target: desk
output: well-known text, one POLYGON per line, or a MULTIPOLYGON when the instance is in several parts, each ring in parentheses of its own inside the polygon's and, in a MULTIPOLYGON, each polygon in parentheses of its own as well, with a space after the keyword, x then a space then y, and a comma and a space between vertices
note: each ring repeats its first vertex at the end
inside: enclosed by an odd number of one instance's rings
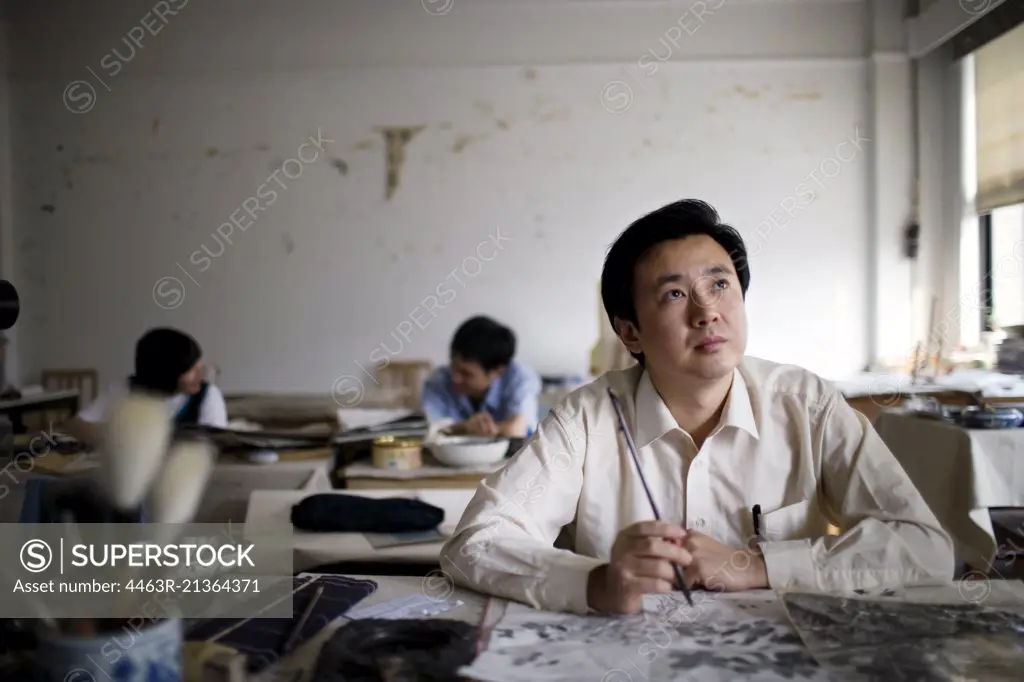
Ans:
POLYGON ((75 415, 79 410, 80 393, 76 389, 63 391, 44 392, 15 399, 0 400, 0 414, 8 415, 11 421, 13 433, 17 434, 25 432, 22 417, 24 413, 51 410, 69 410, 75 415))
MULTIPOLYGON (((319 566, 341 562, 438 563, 443 541, 405 546, 376 549, 366 540, 362 533, 317 533, 294 531, 293 538, 294 572, 303 571, 319 566)), ((290 518, 291 508, 311 493, 307 492, 257 490, 252 492, 245 520, 245 531, 256 528, 265 529, 269 532, 292 528, 290 518)), ((335 494, 352 494, 377 499, 415 495, 424 502, 444 509, 445 519, 441 527, 442 533, 451 534, 474 495, 474 491, 465 489, 374 489, 350 493, 341 490, 329 491, 335 494)))
MULTIPOLYGON (((306 493, 331 489, 329 474, 333 461, 330 449, 316 450, 284 451, 279 453, 279 461, 271 464, 254 464, 230 455, 221 455, 215 467, 195 517, 194 523, 209 523, 244 522, 250 495, 254 490, 298 490, 306 493)), ((100 466, 96 453, 65 455, 55 452, 48 452, 38 457, 19 457, 14 460, 0 461, 0 523, 13 523, 18 522, 26 481, 33 475, 64 476, 86 476, 95 474, 100 466)))
POLYGON ((913 416, 901 410, 884 410, 874 426, 948 533, 953 537, 958 557, 975 569, 986 571, 992 564, 997 548, 988 508, 1001 507, 1024 507, 1024 429, 976 430, 937 420, 913 416))
MULTIPOLYGON (((298 672, 306 671, 296 682, 309 680, 321 647, 339 629, 350 621, 342 616, 324 630, 291 654, 253 678, 253 682, 278 682, 292 679, 298 672)), ((436 581, 430 584, 431 592, 438 586, 436 582, 447 576, 436 575, 425 579, 416 577, 358 576, 378 583, 378 589, 374 594, 356 605, 357 608, 424 593, 425 580, 436 581)), ((487 598, 475 592, 456 587, 447 599, 463 601, 463 605, 434 617, 462 621, 480 625, 487 598)), ((1018 582, 994 581, 990 584, 991 590, 983 600, 983 605, 1018 610, 1024 607, 1024 585, 1018 582)), ((952 583, 942 586, 905 589, 901 597, 910 601, 964 604, 964 597, 959 584, 952 583)), ((505 613, 509 602, 494 598, 487 614, 486 628, 492 627, 505 613)), ((650 634, 640 631, 638 637, 641 654, 652 649, 650 634)), ((611 672, 593 679, 620 680, 630 679, 611 672)), ((633 679, 639 681, 645 679, 638 674, 633 679)), ((727 594, 720 598, 730 598, 727 594)))

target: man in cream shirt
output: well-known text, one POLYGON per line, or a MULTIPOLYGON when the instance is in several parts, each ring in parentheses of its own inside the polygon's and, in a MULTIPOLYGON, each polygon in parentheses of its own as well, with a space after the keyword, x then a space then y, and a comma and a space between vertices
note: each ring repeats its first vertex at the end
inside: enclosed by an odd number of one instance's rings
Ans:
MULTIPOLYGON (((609 249, 602 277, 602 301, 617 333, 639 364, 608 373, 571 394, 543 420, 535 434, 502 470, 484 479, 441 555, 441 566, 457 583, 482 592, 554 611, 632 613, 641 610, 643 594, 676 590, 673 563, 681 565, 690 587, 731 591, 766 588, 846 593, 952 580, 954 568, 952 542, 864 415, 853 410, 830 384, 804 369, 744 356, 748 336, 744 300, 750 277, 743 239, 704 202, 689 200, 668 205, 634 222, 609 249), (619 398, 662 521, 656 521, 617 420, 609 389, 619 398), (829 521, 842 531, 837 537, 826 534, 829 521), (754 505, 761 511, 755 533, 754 505)), ((804 314, 794 299, 793 315, 804 314)))

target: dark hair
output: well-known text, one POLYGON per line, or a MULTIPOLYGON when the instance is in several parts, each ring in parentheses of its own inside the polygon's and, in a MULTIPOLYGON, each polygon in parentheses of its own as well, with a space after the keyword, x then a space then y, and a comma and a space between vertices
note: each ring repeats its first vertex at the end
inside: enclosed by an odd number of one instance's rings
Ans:
POLYGON ((146 332, 137 342, 135 352, 135 372, 130 378, 130 386, 134 389, 172 395, 178 391, 178 379, 196 364, 202 355, 200 345, 189 335, 171 328, 155 328, 146 332))
POLYGON ((451 354, 467 361, 479 363, 486 372, 509 365, 516 351, 516 338, 512 330, 486 316, 476 316, 464 322, 455 332, 450 347, 451 354))
MULTIPOLYGON (((742 237, 736 229, 720 221, 719 214, 711 205, 697 199, 686 199, 669 204, 638 219, 623 231, 609 249, 604 264, 601 282, 601 292, 604 308, 614 329, 615 317, 637 324, 634 277, 637 264, 655 247, 664 242, 703 234, 713 239, 728 252, 736 271, 744 297, 749 285, 750 275, 746 249, 742 237)), ((642 363, 642 356, 634 354, 635 358, 642 363)))

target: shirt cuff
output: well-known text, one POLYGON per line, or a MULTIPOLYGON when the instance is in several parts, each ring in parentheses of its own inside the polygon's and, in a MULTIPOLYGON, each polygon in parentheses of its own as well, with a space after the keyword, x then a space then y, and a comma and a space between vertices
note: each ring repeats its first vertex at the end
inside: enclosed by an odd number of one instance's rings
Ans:
POLYGON ((590 557, 565 551, 551 559, 548 569, 540 585, 539 600, 549 610, 585 615, 592 612, 588 607, 587 586, 590 571, 608 563, 607 560, 590 557))
POLYGON ((790 541, 770 542, 759 543, 767 572, 769 587, 774 590, 808 587, 818 587, 817 569, 813 556, 813 548, 810 540, 794 540, 790 541))

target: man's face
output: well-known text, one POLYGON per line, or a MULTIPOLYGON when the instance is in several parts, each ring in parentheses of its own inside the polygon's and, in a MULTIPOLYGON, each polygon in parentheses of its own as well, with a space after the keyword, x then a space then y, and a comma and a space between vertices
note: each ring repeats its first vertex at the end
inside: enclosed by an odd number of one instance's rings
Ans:
POLYGON ((644 353, 646 366, 655 374, 707 381, 717 379, 731 373, 741 360, 746 348, 747 324, 741 287, 729 254, 713 239, 705 234, 664 242, 656 247, 637 264, 634 276, 635 303, 639 325, 618 321, 619 336, 630 350, 644 353))
POLYGON ((179 391, 188 395, 193 395, 199 392, 204 378, 205 372, 202 362, 198 361, 197 363, 179 378, 179 391))
POLYGON ((485 396, 492 383, 500 376, 504 368, 486 371, 479 362, 467 360, 453 355, 450 362, 450 370, 455 390, 460 394, 478 398, 485 396))

